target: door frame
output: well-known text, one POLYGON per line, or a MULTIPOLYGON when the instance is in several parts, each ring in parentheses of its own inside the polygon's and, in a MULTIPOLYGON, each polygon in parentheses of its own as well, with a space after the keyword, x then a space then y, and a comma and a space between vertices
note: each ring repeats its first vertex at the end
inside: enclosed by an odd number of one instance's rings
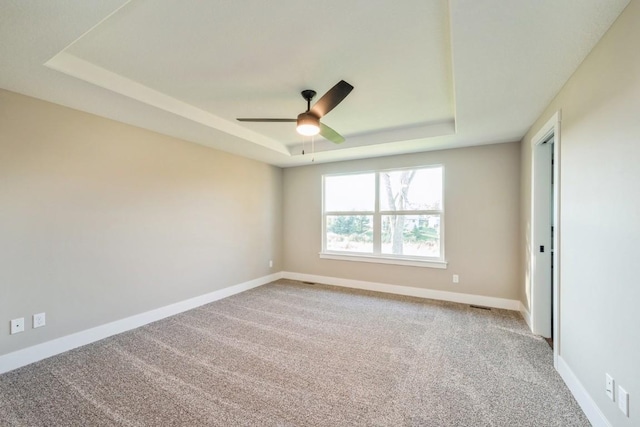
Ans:
POLYGON ((531 230, 529 251, 530 255, 531 277, 531 326, 533 333, 544 336, 549 336, 552 328, 553 337, 554 366, 557 370, 558 357, 561 353, 561 331, 560 316, 562 304, 560 292, 561 286, 560 280, 561 258, 560 243, 561 239, 560 214, 560 168, 561 164, 560 151, 561 134, 560 136, 561 112, 560 109, 544 124, 531 140, 532 160, 531 183, 531 230), (552 243, 554 249, 552 257, 547 257, 549 265, 540 264, 540 245, 547 247, 552 243), (548 183, 551 172, 553 176, 553 210, 551 213, 549 204, 551 187, 548 183), (553 137, 553 167, 550 160, 551 151, 545 152, 548 148, 543 145, 553 137), (549 280, 551 276, 548 272, 551 267, 553 261, 553 288, 549 291, 549 280), (545 238, 550 231, 549 222, 554 226, 553 243, 550 238, 545 238), (544 187, 547 182, 545 194, 544 187))

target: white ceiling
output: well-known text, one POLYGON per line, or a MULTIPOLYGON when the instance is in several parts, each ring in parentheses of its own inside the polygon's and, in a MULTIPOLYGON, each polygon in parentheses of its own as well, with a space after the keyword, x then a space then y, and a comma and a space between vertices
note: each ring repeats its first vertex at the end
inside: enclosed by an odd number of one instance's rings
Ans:
POLYGON ((262 0, 226 1, 113 0, 85 1, 0 0, 0 87, 280 166, 342 160, 519 140, 630 0, 408 0, 398 1, 328 0, 313 3, 290 0, 267 2, 262 0), (236 117, 267 117, 294 118, 307 107, 299 91, 314 88, 319 97, 342 78, 356 87, 347 98, 322 120, 347 138, 340 146, 316 136, 314 157, 310 155, 309 140, 305 141, 306 155, 301 155, 303 140, 292 123, 237 123, 236 117))

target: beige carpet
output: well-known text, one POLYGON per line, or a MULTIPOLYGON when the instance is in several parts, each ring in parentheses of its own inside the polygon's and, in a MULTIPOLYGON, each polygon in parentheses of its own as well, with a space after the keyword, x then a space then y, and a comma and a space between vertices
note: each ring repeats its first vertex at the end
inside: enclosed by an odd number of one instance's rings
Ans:
POLYGON ((590 425, 553 368, 551 351, 545 341, 530 334, 519 313, 501 310, 486 311, 458 304, 279 281, 93 344, 0 376, 0 426, 355 426, 586 426, 590 425))

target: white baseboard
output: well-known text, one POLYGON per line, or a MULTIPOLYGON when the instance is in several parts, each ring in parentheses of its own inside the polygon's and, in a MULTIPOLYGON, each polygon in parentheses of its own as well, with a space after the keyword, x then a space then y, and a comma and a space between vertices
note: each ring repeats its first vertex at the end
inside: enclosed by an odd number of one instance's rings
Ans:
POLYGON ((531 331, 533 331, 532 321, 531 319, 531 315, 527 307, 521 302, 520 301, 520 305, 519 310, 523 318, 531 331))
POLYGON ((0 374, 64 352, 94 342, 162 319, 245 291, 271 282, 283 278, 280 272, 266 276, 215 291, 139 314, 85 330, 0 356, 0 374))
POLYGON ((497 308, 518 311, 520 308, 520 301, 486 296, 467 294, 436 290, 403 286, 372 282, 347 279, 315 275, 291 272, 282 272, 282 277, 286 279, 311 282, 372 291, 439 300, 497 308))
POLYGON ((559 373, 588 419, 594 427, 611 427, 611 424, 600 410, 595 402, 579 380, 561 356, 558 356, 558 371, 559 373))
MULTIPOLYGON (((344 287, 468 304, 472 304, 509 310, 520 311, 527 324, 531 327, 530 313, 520 301, 491 297, 371 282, 291 272, 279 272, 166 306, 89 329, 0 356, 0 374, 4 373, 73 349, 162 319, 266 284, 282 278, 293 280, 327 284, 344 287)), ((557 370, 587 417, 594 427, 611 427, 611 425, 579 380, 561 356, 557 357, 557 370)))

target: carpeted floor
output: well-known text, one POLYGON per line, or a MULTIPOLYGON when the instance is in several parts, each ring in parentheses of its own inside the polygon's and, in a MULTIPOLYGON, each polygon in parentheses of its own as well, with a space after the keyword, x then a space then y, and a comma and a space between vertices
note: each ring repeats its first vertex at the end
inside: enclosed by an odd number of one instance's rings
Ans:
POLYGON ((7 426, 380 426, 586 426, 590 425, 552 366, 552 351, 544 340, 530 334, 518 312, 476 309, 465 305, 297 283, 283 280, 252 290, 49 359, 0 376, 0 425, 7 426))

